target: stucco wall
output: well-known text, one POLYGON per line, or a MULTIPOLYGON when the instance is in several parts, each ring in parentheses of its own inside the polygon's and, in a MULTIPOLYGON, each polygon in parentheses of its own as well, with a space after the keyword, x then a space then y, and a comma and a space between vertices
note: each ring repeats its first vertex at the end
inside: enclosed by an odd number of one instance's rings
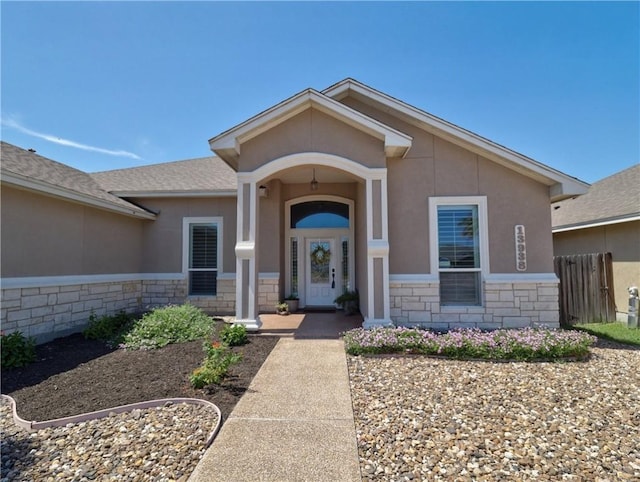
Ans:
POLYGON ((633 221, 624 223, 557 233, 553 234, 554 254, 559 256, 564 255, 606 252, 611 252, 613 260, 614 291, 617 310, 626 314, 628 307, 628 296, 627 287, 632 286, 640 286, 640 221, 633 221))
POLYGON ((308 109, 264 133, 242 144, 238 170, 244 172, 250 172, 270 161, 290 154, 304 152, 322 152, 342 156, 360 163, 369 167, 385 167, 385 162, 383 142, 365 133, 314 109, 308 109))
POLYGON ((343 102, 413 137, 413 144, 405 159, 390 159, 387 164, 388 174, 390 260, 390 272, 401 274, 422 274, 430 272, 428 239, 429 235, 428 201, 431 196, 487 196, 490 263, 491 273, 516 273, 515 258, 514 225, 519 224, 525 225, 527 240, 527 271, 531 273, 548 273, 553 271, 553 253, 548 187, 431 134, 351 98, 344 98, 343 102))
POLYGON ((77 275, 123 273, 138 273, 141 268, 142 239, 143 231, 153 221, 144 221, 70 202, 2 185, 0 197, 0 214, 2 221, 1 239, 2 247, 0 266, 2 277, 8 278, 17 277, 77 275))
POLYGON ((142 198, 133 200, 138 204, 154 211, 158 212, 156 220, 145 225, 143 232, 143 239, 144 249, 142 255, 141 272, 148 273, 177 273, 182 272, 182 235, 184 217, 223 217, 223 272, 235 272, 236 212, 236 197, 227 198, 142 198))

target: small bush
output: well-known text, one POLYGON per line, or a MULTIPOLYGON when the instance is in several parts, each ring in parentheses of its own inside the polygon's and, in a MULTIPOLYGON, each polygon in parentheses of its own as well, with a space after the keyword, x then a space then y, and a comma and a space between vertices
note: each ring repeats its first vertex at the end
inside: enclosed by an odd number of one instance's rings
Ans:
POLYGON ((24 366, 36 360, 35 341, 32 337, 26 337, 20 332, 14 332, 5 336, 4 332, 0 337, 0 343, 1 363, 3 368, 12 368, 24 366))
POLYGON ((247 331, 245 325, 226 325, 220 332, 219 336, 221 341, 225 344, 229 346, 238 346, 246 344, 248 340, 247 331))
POLYGON ((187 342, 210 337, 213 326, 213 320, 200 309, 190 304, 171 305, 153 310, 134 323, 132 329, 124 335, 122 346, 129 349, 151 349, 160 348, 172 343, 187 342))
POLYGON ((93 312, 90 317, 88 326, 83 333, 85 338, 104 341, 110 344, 117 345, 121 342, 125 333, 131 326, 135 317, 122 311, 114 315, 109 316, 105 315, 98 318, 93 312))
POLYGON ((496 330, 484 332, 478 329, 459 329, 440 334, 424 330, 401 328, 384 328, 365 330, 360 328, 346 332, 344 338, 347 353, 352 355, 394 353, 416 353, 430 355, 437 355, 461 359, 520 360, 524 361, 542 359, 549 360, 567 358, 582 358, 589 354, 589 347, 595 343, 596 338, 587 334, 574 331, 543 329, 496 330))
POLYGON ((203 364, 192 373, 189 377, 190 382, 194 388, 202 388, 211 384, 218 384, 227 376, 229 368, 234 364, 238 363, 242 358, 241 354, 236 354, 231 352, 229 347, 219 342, 207 343, 205 341, 204 348, 207 354, 206 358, 203 364))

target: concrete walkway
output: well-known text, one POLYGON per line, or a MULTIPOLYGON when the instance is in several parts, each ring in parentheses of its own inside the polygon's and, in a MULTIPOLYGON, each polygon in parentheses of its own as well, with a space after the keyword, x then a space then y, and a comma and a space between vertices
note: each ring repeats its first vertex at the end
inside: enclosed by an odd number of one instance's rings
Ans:
POLYGON ((193 482, 236 481, 361 481, 355 431, 344 345, 342 340, 281 338, 253 380, 248 390, 240 400, 189 480, 193 482))

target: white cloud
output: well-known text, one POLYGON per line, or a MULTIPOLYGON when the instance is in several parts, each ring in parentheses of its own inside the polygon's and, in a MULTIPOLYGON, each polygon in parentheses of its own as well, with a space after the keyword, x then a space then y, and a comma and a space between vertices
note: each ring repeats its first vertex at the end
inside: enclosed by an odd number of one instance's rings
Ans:
POLYGON ((115 156, 132 158, 138 160, 142 158, 134 153, 122 150, 115 150, 92 146, 65 139, 60 138, 52 135, 40 133, 27 128, 12 119, 3 119, 0 122, 4 125, 19 131, 25 134, 51 142, 56 144, 99 153, 115 156))

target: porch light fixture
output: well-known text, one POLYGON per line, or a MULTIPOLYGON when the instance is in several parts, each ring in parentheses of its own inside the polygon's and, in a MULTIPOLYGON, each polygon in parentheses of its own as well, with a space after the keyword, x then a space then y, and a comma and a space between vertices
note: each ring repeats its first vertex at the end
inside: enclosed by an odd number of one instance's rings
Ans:
POLYGON ((259 196, 264 198, 268 197, 268 189, 266 186, 262 185, 260 185, 258 189, 259 191, 259 196))
POLYGON ((315 177, 315 167, 313 170, 313 178, 311 182, 310 183, 310 187, 312 191, 317 191, 319 183, 318 182, 315 177))

